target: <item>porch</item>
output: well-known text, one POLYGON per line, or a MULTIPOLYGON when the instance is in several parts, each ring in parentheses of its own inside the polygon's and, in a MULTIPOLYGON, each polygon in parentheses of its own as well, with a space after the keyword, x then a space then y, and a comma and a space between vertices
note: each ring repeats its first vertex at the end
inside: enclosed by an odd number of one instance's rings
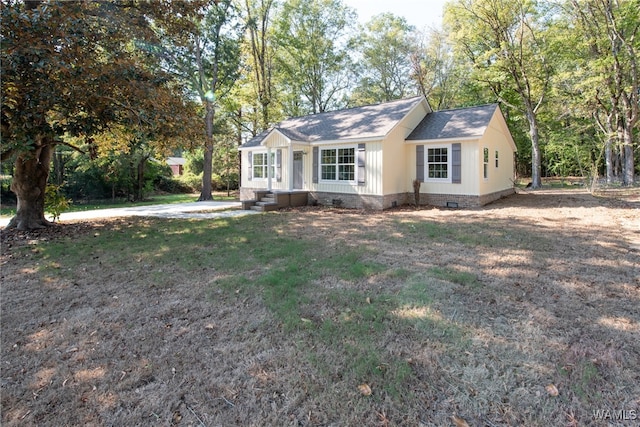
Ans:
POLYGON ((272 211, 288 207, 306 206, 308 203, 308 191, 296 190, 289 191, 277 190, 253 190, 254 198, 252 199, 242 201, 242 210, 253 210, 263 212, 272 211))

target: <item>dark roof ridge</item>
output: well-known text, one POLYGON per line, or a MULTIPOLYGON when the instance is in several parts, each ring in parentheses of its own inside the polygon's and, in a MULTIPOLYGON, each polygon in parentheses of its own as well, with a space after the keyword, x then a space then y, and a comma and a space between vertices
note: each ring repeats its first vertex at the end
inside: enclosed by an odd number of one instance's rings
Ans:
POLYGON ((488 103, 477 105, 465 107, 460 107, 452 108, 441 110, 436 110, 431 113, 434 113, 445 112, 461 110, 465 109, 482 108, 495 105, 495 106, 499 106, 499 102, 495 102, 491 103, 488 103))
POLYGON ((342 109, 327 111, 296 116, 291 116, 284 119, 274 125, 275 127, 278 124, 288 120, 308 117, 311 116, 316 116, 329 114, 341 112, 347 112, 354 109, 379 106, 393 103, 403 101, 408 101, 413 99, 424 98, 424 95, 417 95, 412 97, 395 99, 395 100, 381 102, 349 107, 342 109))

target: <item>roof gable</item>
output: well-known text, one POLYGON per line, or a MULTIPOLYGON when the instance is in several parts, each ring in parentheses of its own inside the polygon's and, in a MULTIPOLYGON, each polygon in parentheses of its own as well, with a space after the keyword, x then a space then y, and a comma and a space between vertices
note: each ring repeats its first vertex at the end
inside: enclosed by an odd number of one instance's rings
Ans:
POLYGON ((286 119, 270 129, 260 134, 243 144, 242 148, 246 148, 259 146, 272 131, 277 130, 289 139, 301 142, 332 141, 384 137, 414 108, 419 104, 427 101, 421 96, 372 105, 371 105, 286 119))
POLYGON ((487 128, 499 104, 490 104, 481 106, 439 111, 428 114, 405 140, 409 141, 428 140, 481 137, 487 128))

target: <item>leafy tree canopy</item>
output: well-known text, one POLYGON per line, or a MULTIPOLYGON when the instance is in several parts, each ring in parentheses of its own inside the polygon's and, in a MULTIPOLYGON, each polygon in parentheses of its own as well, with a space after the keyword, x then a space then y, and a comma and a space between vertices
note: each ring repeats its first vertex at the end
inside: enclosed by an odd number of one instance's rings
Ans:
POLYGON ((43 210, 44 193, 52 150, 56 144, 70 144, 68 137, 74 137, 82 143, 72 147, 95 156, 106 145, 143 138, 152 141, 176 141, 190 136, 183 130, 188 129, 194 107, 183 101, 181 87, 176 84, 171 75, 160 69, 154 47, 158 45, 151 23, 154 15, 161 7, 151 2, 133 1, 118 3, 113 2, 5 1, 2 8, 2 135, 3 141, 2 160, 13 159, 16 163, 12 189, 18 197, 18 212, 9 226, 28 228, 47 226, 43 210))

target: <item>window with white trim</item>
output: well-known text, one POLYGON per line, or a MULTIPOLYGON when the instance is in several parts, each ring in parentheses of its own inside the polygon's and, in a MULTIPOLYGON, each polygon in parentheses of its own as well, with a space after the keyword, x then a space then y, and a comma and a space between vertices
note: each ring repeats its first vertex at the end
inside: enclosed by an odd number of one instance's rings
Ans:
POLYGON ((444 147, 427 147, 425 166, 426 168, 426 179, 431 180, 443 180, 450 181, 450 176, 449 172, 450 168, 450 163, 449 146, 444 147))
POLYGON ((320 180, 325 181, 355 182, 356 178, 356 147, 342 147, 338 148, 320 148, 320 180))
POLYGON ((483 152, 483 175, 484 179, 488 179, 489 159, 489 149, 486 147, 484 147, 483 152))
MULTIPOLYGON (((254 152, 252 156, 252 176, 254 180, 258 180, 262 179, 266 180, 268 177, 268 152, 254 152)), ((275 179, 275 155, 272 151, 271 156, 271 177, 275 179)))
POLYGON ((495 152, 495 167, 498 168, 499 166, 499 153, 497 149, 495 152))

